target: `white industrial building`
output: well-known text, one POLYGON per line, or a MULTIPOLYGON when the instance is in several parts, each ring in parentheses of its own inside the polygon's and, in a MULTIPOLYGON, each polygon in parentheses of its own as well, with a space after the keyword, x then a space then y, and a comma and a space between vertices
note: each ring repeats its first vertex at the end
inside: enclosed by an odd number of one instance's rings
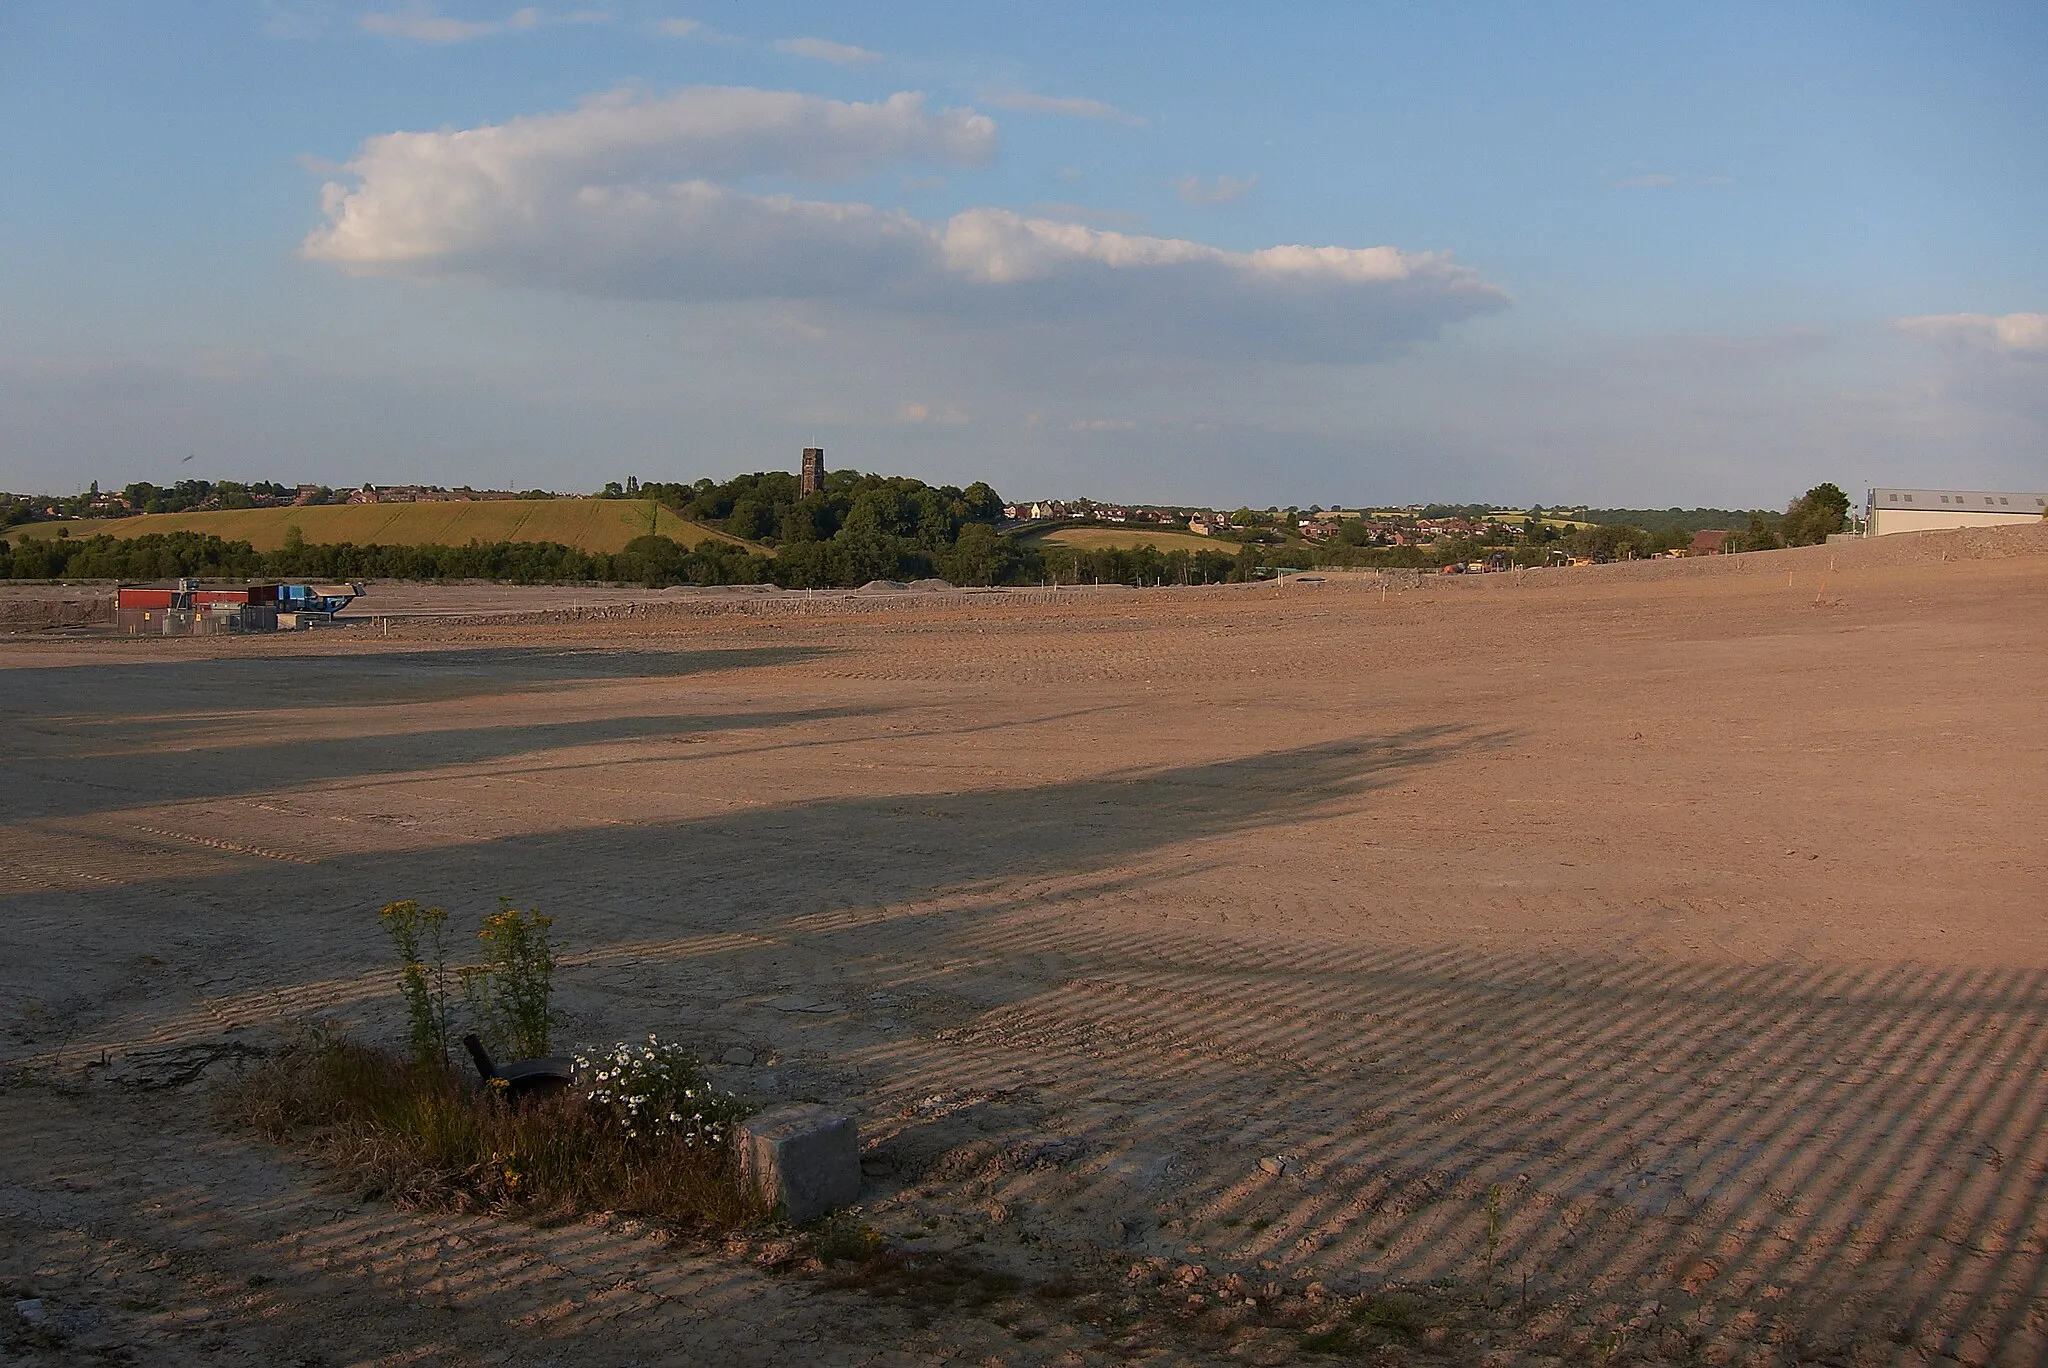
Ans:
POLYGON ((2043 522, 2048 515, 2048 493, 2031 493, 1884 488, 1870 490, 1866 507, 1866 537, 1905 532, 2043 522))

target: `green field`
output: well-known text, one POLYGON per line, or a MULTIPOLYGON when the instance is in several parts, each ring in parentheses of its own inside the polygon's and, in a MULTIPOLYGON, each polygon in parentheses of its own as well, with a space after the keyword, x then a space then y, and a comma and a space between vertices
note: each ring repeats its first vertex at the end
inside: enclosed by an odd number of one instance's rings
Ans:
POLYGON ((1141 526, 1125 528, 1103 527, 1082 527, 1058 529, 1036 535, 1030 539, 1041 545, 1087 551, 1134 548, 1148 544, 1161 551, 1213 551, 1235 556, 1237 543, 1165 527, 1141 526))
MULTIPOLYGON (((1527 510, 1494 510, 1487 515, 1487 519, 1504 523, 1529 522, 1527 510)), ((1541 525, 1563 529, 1573 529, 1588 528, 1596 525, 1591 523, 1559 518, 1547 515, 1539 520, 1541 525)))
POLYGON ((690 547, 711 539, 744 546, 748 543, 680 517, 650 500, 555 499, 399 504, 330 505, 147 515, 118 519, 28 524, 7 530, 10 538, 55 536, 61 527, 74 539, 105 533, 124 539, 156 533, 193 532, 251 544, 257 551, 275 551, 284 545, 287 528, 296 526, 308 544, 461 545, 477 542, 555 542, 590 552, 618 552, 633 538, 655 532, 690 547))

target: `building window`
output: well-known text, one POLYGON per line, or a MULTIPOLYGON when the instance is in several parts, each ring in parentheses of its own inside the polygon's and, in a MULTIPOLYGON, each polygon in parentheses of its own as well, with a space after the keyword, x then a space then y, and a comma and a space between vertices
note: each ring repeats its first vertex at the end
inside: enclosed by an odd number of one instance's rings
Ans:
POLYGON ((1998 501, 2000 505, 2009 505, 2009 499, 2005 497, 2001 496, 1998 501))
POLYGON ((1943 503, 1948 503, 1950 500, 1948 495, 1944 494, 1940 496, 1943 503))
POLYGON ((1900 497, 1895 493, 1888 495, 1888 500, 1896 502, 1900 497))
POLYGON ((1914 500, 1914 496, 1911 493, 1904 495, 1905 501, 1910 502, 1914 500))

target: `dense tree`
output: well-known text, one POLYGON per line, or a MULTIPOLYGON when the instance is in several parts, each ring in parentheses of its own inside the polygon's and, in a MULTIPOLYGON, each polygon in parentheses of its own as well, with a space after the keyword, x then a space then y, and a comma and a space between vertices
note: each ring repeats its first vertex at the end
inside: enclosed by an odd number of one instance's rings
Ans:
POLYGON ((1793 546, 1823 543, 1831 535, 1846 528, 1850 501, 1845 492, 1830 481, 1812 487, 1788 506, 1783 525, 1783 532, 1786 543, 1793 546))
POLYGON ((1760 513, 1753 512, 1749 516, 1747 527, 1730 538, 1731 549, 1740 552, 1777 549, 1781 544, 1777 533, 1760 513))
MULTIPOLYGON (((636 488, 681 515, 744 539, 777 549, 775 580, 791 587, 854 586, 872 579, 910 580, 936 575, 985 583, 1020 578, 1034 568, 1025 553, 996 537, 1003 507, 1001 497, 983 481, 965 487, 931 486, 915 479, 840 471, 828 472, 823 490, 803 495, 798 477, 784 470, 744 474, 723 482, 641 483, 636 488), (958 550, 959 539, 975 527, 967 554, 958 550)), ((607 485, 607 493, 624 494, 630 483, 607 485)))
POLYGON ((1573 554, 1603 561, 1634 559, 1650 554, 1651 535, 1639 527, 1617 524, 1603 524, 1577 529, 1568 542, 1573 554))

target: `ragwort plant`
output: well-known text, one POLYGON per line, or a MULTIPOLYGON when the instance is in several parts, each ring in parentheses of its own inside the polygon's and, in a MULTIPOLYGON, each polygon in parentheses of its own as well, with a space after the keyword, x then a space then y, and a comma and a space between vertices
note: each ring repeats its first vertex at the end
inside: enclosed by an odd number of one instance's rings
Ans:
POLYGON ((401 959, 401 990, 407 1011, 409 1047, 414 1062, 421 1067, 446 1066, 451 1035, 447 955, 447 912, 441 907, 423 907, 414 899, 385 905, 379 916, 401 959))
POLYGON ((554 919, 533 909, 518 910, 502 895, 498 912, 486 916, 478 935, 484 949, 484 964, 460 970, 463 998, 480 1034, 494 1049, 518 1057, 545 1056, 549 1051, 554 1018, 551 1008, 552 973, 556 958, 548 935, 554 919))

